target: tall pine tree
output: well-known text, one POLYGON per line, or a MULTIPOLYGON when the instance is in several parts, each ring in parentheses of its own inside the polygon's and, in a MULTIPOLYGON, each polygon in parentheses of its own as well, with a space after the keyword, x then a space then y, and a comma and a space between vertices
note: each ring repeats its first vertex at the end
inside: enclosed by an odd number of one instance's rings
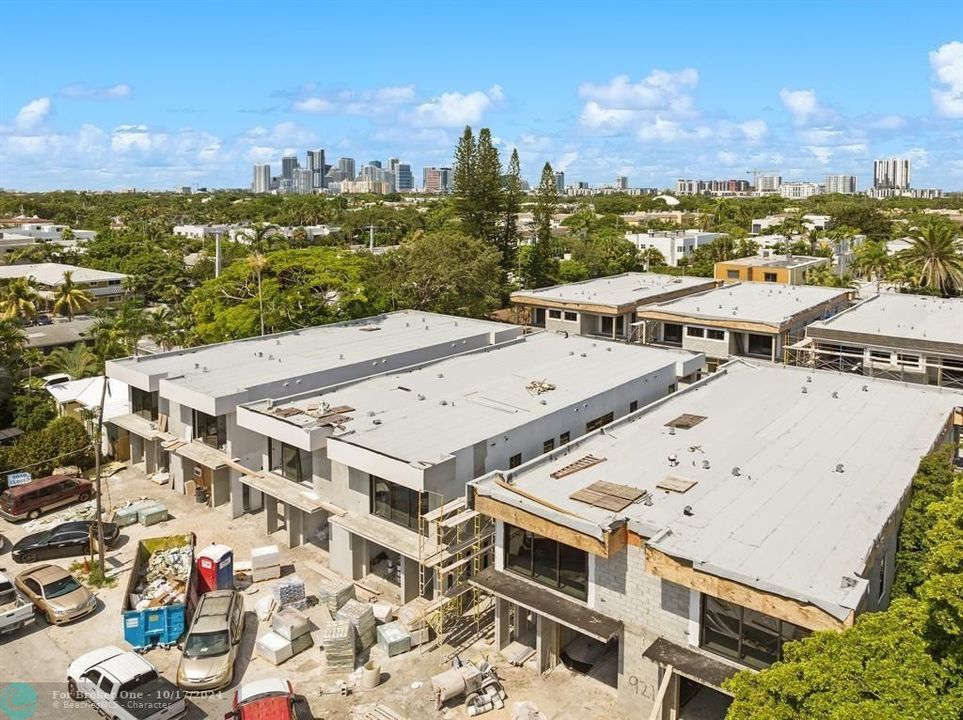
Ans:
POLYGON ((558 206, 559 199, 554 172, 550 164, 546 162, 542 172, 540 183, 535 196, 535 204, 533 210, 533 222, 534 236, 530 245, 524 248, 524 252, 519 253, 519 271, 527 287, 540 287, 550 284, 556 276, 558 261, 551 232, 551 223, 558 206))
POLYGON ((517 216, 520 211, 523 193, 520 174, 520 163, 517 149, 513 149, 504 183, 503 218, 499 241, 499 249, 502 254, 502 265, 507 272, 514 267, 518 240, 517 216))
POLYGON ((454 156, 453 179, 453 186, 455 210, 461 221, 465 232, 477 238, 478 214, 476 169, 477 159, 477 147, 471 126, 466 126, 455 150, 454 156))
POLYGON ((493 245, 498 246, 503 205, 502 168, 498 152, 493 144, 490 129, 482 128, 479 133, 476 148, 475 175, 476 200, 478 213, 477 220, 476 237, 493 245))

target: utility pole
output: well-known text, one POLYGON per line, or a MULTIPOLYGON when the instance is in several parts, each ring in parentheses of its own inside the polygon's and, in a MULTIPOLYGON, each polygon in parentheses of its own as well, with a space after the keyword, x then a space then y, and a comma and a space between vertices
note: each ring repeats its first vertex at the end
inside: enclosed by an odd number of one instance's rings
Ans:
POLYGON ((377 227, 373 225, 363 226, 362 230, 363 229, 367 229, 369 232, 369 252, 374 253, 375 242, 374 237, 374 233, 377 227))
POLYGON ((222 263, 221 244, 221 237, 222 233, 219 231, 215 233, 215 278, 220 276, 222 263))
POLYGON ((96 518, 97 528, 98 564, 102 580, 105 574, 105 559, 102 497, 101 458, 101 450, 104 408, 107 393, 108 379, 105 371, 103 378, 103 382, 95 436, 94 441, 95 465, 96 518))

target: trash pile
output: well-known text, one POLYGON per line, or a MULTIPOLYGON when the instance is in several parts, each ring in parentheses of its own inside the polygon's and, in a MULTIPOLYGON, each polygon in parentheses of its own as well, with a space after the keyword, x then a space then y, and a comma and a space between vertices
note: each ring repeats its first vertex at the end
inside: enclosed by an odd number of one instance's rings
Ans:
POLYGON ((131 609, 140 610, 185 602, 187 586, 193 563, 193 548, 188 544, 164 550, 158 550, 149 556, 137 581, 130 599, 131 609))
POLYGON ((92 520, 96 519, 96 500, 91 500, 84 503, 74 505, 67 509, 57 513, 50 514, 24 524, 23 528, 27 533, 47 529, 63 522, 92 520))

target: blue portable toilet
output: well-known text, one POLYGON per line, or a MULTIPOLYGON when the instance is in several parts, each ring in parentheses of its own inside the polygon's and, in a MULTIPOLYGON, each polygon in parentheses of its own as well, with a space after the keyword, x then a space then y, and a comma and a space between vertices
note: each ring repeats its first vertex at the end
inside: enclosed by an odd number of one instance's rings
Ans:
POLYGON ((201 594, 214 590, 233 589, 234 585, 233 556, 233 550, 225 545, 215 543, 205 548, 198 553, 196 562, 197 566, 198 588, 201 594))

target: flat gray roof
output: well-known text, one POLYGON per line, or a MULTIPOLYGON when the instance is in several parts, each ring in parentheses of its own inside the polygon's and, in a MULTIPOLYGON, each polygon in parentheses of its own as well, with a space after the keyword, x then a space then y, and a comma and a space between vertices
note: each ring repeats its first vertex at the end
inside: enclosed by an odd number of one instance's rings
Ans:
POLYGON ((675 314, 710 320, 740 321, 754 321, 773 324, 779 324, 797 314, 843 296, 852 291, 846 289, 809 286, 796 286, 778 283, 759 283, 750 282, 733 284, 640 309, 640 312, 650 311, 675 314))
POLYGON ((497 486, 494 473, 475 482, 479 492, 596 536, 623 519, 657 550, 692 562, 697 569, 787 597, 811 603, 842 619, 856 607, 867 583, 861 577, 877 538, 907 493, 921 457, 931 449, 963 395, 933 387, 903 384, 835 373, 815 373, 802 368, 762 366, 733 361, 708 378, 597 431, 500 476, 519 489, 519 493, 497 486), (600 479, 649 492, 652 504, 634 503, 617 513, 571 499, 570 495, 600 479), (606 461, 555 479, 549 474, 589 454, 606 461), (670 430, 666 424, 686 413, 706 418, 689 429, 670 430), (659 489, 657 485, 670 477, 696 483, 684 493, 659 489), (565 515, 524 496, 539 498, 572 515, 565 515))
POLYGON ((26 338, 28 347, 42 348, 92 341, 91 331, 96 323, 96 318, 85 317, 67 321, 54 320, 52 324, 22 328, 22 333, 26 338))
POLYGON ((319 428, 318 409, 346 406, 352 409, 343 413, 352 419, 344 423, 345 431, 334 431, 333 437, 406 462, 433 463, 461 449, 526 424, 591 397, 662 370, 678 363, 696 358, 694 353, 662 349, 544 332, 527 336, 523 342, 440 360, 415 369, 366 379, 338 388, 292 399, 249 403, 245 407, 306 429, 319 428), (549 383, 555 388, 539 393, 531 383, 549 383))
POLYGON ((885 344, 885 338, 900 338, 910 340, 949 343, 958 345, 963 353, 963 298, 953 298, 947 299, 916 295, 886 293, 871 297, 828 320, 813 323, 814 335, 821 329, 878 336, 881 343, 885 344))
POLYGON ((56 286, 62 283, 64 272, 73 272, 72 280, 78 283, 101 282, 112 280, 125 280, 128 276, 123 274, 57 263, 39 263, 37 264, 9 265, 0 265, 0 279, 7 279, 21 277, 32 277, 36 282, 49 286, 56 286))
POLYGON ((511 335, 513 330, 520 333, 521 329, 508 324, 415 311, 400 311, 347 322, 313 327, 282 333, 150 355, 115 360, 107 362, 108 376, 113 368, 122 370, 125 381, 133 375, 142 377, 159 376, 168 382, 211 397, 235 395, 254 387, 320 373, 363 362, 372 362, 398 354, 448 342, 454 343, 494 333, 511 335))
POLYGON ((828 258, 812 256, 790 255, 773 255, 768 257, 752 256, 722 261, 723 265, 733 265, 757 267, 763 267, 786 268, 792 269, 803 266, 822 263, 829 262, 828 258))
POLYGON ((513 302, 523 302, 527 299, 535 299, 547 302, 597 304, 615 308, 629 304, 645 303, 646 299, 689 288, 694 289, 703 286, 711 286, 715 284, 713 278, 685 277, 648 273, 633 272, 537 289, 513 292, 511 298, 513 302))

